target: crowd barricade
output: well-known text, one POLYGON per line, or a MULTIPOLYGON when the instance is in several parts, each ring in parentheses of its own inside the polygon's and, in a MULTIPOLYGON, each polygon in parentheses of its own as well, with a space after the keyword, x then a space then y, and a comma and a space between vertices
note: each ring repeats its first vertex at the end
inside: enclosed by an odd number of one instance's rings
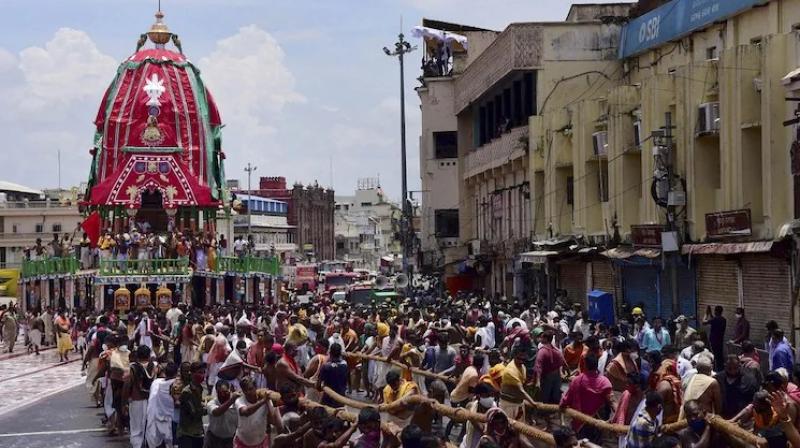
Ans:
MULTIPOLYGON (((454 408, 420 395, 413 395, 393 403, 376 405, 364 402, 340 395, 328 388, 324 388, 325 393, 339 403, 355 408, 374 407, 380 412, 387 412, 422 404, 429 405, 433 411, 459 422, 464 422, 468 420, 478 423, 486 423, 486 418, 485 414, 470 412, 463 408, 454 408)), ((562 410, 558 405, 535 402, 535 409, 549 413, 558 413, 617 436, 628 434, 629 425, 613 424, 569 408, 562 410)), ((767 446, 766 440, 732 423, 717 415, 708 415, 706 419, 709 425, 722 433, 736 438, 750 445, 760 447, 767 446)), ((453 378, 418 369, 397 361, 391 360, 379 356, 350 352, 347 356, 387 363, 433 379, 438 379, 451 383, 456 382, 453 378)), ((551 434, 533 426, 515 420, 511 420, 512 427, 521 434, 554 447, 555 442, 551 434)), ((666 433, 673 433, 679 431, 687 426, 687 422, 685 420, 663 426, 662 431, 666 433)))

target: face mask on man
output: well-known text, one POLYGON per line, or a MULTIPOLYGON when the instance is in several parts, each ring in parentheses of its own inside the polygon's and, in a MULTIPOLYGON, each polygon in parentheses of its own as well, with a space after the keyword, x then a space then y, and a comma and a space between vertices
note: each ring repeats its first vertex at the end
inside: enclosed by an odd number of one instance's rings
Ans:
POLYGON ((495 402, 493 398, 491 397, 483 397, 479 399, 479 404, 482 408, 486 409, 490 409, 495 406, 495 402))
POLYGON ((704 432, 706 425, 707 424, 705 420, 699 419, 701 420, 688 421, 688 425, 696 434, 700 434, 704 432))

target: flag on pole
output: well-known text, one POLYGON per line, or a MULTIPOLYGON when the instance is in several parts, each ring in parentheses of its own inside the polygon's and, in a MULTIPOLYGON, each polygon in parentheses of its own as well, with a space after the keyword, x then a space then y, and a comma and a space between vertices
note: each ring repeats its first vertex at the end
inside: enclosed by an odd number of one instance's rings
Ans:
POLYGON ((81 227, 88 237, 90 242, 90 247, 95 248, 99 240, 101 228, 101 218, 98 211, 93 212, 81 223, 81 227))

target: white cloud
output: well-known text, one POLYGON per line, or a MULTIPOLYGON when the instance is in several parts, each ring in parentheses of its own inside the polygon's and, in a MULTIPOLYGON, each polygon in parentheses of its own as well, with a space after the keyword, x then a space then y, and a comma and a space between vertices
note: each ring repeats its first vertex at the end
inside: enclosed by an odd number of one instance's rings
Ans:
POLYGON ((284 63, 285 53, 273 36, 255 25, 239 28, 238 34, 219 40, 213 52, 200 60, 199 64, 205 82, 219 102, 225 106, 228 114, 257 116, 263 112, 271 113, 280 112, 286 104, 306 102, 306 98, 295 90, 295 78, 284 63))
POLYGON ((118 63, 110 56, 103 54, 88 35, 83 31, 61 27, 43 47, 30 47, 21 51, 19 57, 19 67, 23 74, 25 83, 25 96, 36 106, 47 108, 56 103, 63 104, 99 97, 112 78, 118 63))
POLYGON ((271 34, 253 24, 239 29, 236 34, 218 41, 213 51, 207 56, 200 59, 198 65, 205 83, 213 95, 221 111, 222 119, 226 126, 223 133, 224 145, 228 150, 227 171, 231 177, 239 177, 240 168, 248 161, 262 160, 277 149, 273 143, 281 113, 287 105, 307 103, 306 98, 296 90, 295 78, 285 63, 285 54, 278 42, 271 34))
POLYGON ((6 112, 0 115, 0 133, 6 137, 3 153, 4 169, 3 178, 36 187, 54 187, 56 183, 56 153, 61 149, 63 185, 75 185, 87 179, 89 160, 88 149, 91 144, 92 121, 104 92, 115 73, 118 65, 115 58, 101 52, 86 31, 62 28, 56 31, 44 45, 27 47, 15 54, 0 47, 0 107, 6 112))

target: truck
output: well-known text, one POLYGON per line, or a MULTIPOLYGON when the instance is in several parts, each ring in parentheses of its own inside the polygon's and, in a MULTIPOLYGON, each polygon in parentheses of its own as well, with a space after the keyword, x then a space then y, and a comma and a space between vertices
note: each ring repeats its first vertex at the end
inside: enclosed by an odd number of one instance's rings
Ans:
POLYGON ((309 263, 307 264, 296 264, 294 272, 294 290, 297 292, 311 292, 316 293, 318 285, 317 278, 317 264, 313 263, 309 263))
POLYGON ((359 274, 351 272, 337 271, 339 272, 330 272, 325 275, 324 286, 325 293, 331 294, 335 291, 345 290, 359 278, 359 274))

